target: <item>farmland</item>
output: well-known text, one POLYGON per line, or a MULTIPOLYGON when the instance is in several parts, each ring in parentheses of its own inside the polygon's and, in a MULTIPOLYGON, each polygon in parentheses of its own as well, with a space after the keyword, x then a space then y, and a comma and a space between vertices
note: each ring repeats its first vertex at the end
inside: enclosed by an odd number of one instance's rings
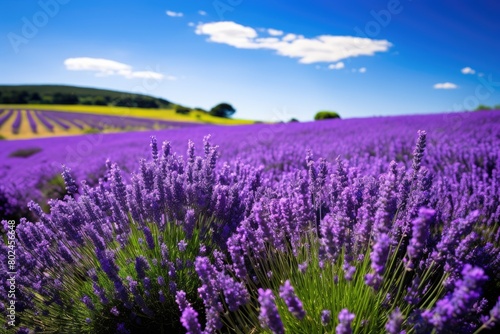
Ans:
MULTIPOLYGON (((313 123, 265 124, 237 127, 203 126, 155 131, 46 138, 0 142, 0 213, 17 224, 18 255, 16 264, 20 326, 56 332, 156 331, 158 327, 170 332, 264 332, 264 328, 273 333, 333 333, 340 328, 352 328, 354 333, 417 333, 444 332, 472 333, 494 327, 500 315, 500 155, 500 111, 322 121, 313 123)), ((18 117, 11 115, 11 127, 18 117)))
POLYGON ((152 111, 136 108, 131 110, 126 108, 63 106, 53 106, 49 109, 33 108, 14 108, 0 109, 0 135, 7 139, 23 139, 36 137, 59 136, 73 135, 96 132, 105 132, 140 131, 158 129, 167 129, 199 125, 203 119, 206 123, 210 119, 215 122, 239 124, 237 121, 219 119, 207 115, 197 118, 178 116, 174 113, 169 113, 163 110, 152 111))

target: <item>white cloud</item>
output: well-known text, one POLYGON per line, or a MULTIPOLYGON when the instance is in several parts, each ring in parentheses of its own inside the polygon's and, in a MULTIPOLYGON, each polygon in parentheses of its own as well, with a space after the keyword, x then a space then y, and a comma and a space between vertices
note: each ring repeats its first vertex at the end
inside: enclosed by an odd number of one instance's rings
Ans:
POLYGON ((348 36, 340 36, 324 35, 313 38, 306 38, 302 35, 288 34, 281 38, 259 38, 257 31, 253 28, 241 25, 231 21, 222 21, 224 22, 200 23, 195 30, 196 34, 209 36, 208 41, 229 45, 237 48, 250 49, 267 49, 274 50, 279 55, 294 58, 298 58, 300 63, 308 64, 322 62, 337 62, 343 59, 365 55, 369 56, 373 55, 377 52, 384 52, 388 50, 392 44, 386 40, 374 40, 367 38, 348 36))
POLYGON ((282 40, 286 42, 295 40, 297 37, 297 35, 290 33, 288 33, 288 34, 284 36, 282 40))
POLYGON ((279 36, 283 35, 283 31, 270 28, 271 29, 267 29, 268 34, 272 36, 279 36))
POLYGON ((206 16, 207 14, 208 13, 202 10, 200 10, 199 9, 198 14, 202 16, 206 16))
POLYGON ((359 72, 360 73, 365 73, 367 71, 366 67, 362 67, 358 70, 359 72))
POLYGON ((166 15, 167 15, 171 17, 183 17, 183 13, 179 12, 176 12, 168 10, 166 11, 166 15))
POLYGON ((195 23, 193 22, 189 22, 188 25, 190 27, 194 27, 195 25, 195 23))
POLYGON ((345 66, 346 65, 342 62, 337 62, 339 63, 331 64, 327 67, 332 70, 336 70, 343 69, 345 66))
POLYGON ((459 87, 456 84, 448 82, 444 82, 446 83, 438 83, 433 86, 434 89, 455 89, 459 87))
POLYGON ((461 72, 464 74, 475 74, 476 71, 474 70, 470 67, 466 67, 462 69, 461 68, 461 72))
POLYGON ((76 71, 88 71, 95 72, 95 76, 102 77, 116 75, 122 76, 128 79, 138 78, 142 78, 160 80, 164 79, 164 75, 160 73, 152 71, 133 71, 132 66, 111 60, 101 58, 80 57, 76 58, 69 58, 64 61, 64 64, 67 70, 76 71))

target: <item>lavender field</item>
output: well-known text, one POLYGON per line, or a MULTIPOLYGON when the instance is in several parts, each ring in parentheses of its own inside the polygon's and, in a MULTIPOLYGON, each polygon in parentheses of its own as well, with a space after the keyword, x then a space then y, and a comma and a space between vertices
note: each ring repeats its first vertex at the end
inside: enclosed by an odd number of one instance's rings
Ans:
MULTIPOLYGON (((1 243, 1 272, 16 272, 16 327, 20 333, 458 333, 497 333, 500 315, 500 111, 481 112, 354 119, 236 127, 200 126, 178 129, 9 141, 0 141, 0 213, 5 241, 16 231, 15 264, 6 257, 14 244, 1 243)), ((6 299, 0 301, 5 331, 11 310, 6 299)), ((2 280, 0 296, 5 299, 11 288, 8 280, 2 280)))
POLYGON ((115 116, 67 111, 7 109, 0 109, 0 138, 17 139, 21 139, 43 137, 48 137, 56 135, 61 135, 66 136, 71 135, 88 133, 111 132, 169 129, 179 128, 199 125, 192 122, 168 121, 156 119, 121 116, 115 116))

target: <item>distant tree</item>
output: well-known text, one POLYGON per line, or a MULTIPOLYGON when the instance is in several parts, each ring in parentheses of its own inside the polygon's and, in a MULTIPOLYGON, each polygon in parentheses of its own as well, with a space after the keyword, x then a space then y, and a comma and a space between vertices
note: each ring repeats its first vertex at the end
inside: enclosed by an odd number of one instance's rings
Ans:
POLYGON ((227 103, 220 103, 212 108, 209 113, 214 116, 219 117, 228 118, 232 116, 236 111, 233 106, 227 103))
POLYGON ((479 107, 476 107, 475 111, 489 110, 493 109, 491 107, 484 105, 480 104, 480 105, 477 106, 479 107))
POLYGON ((42 99, 39 93, 37 92, 33 92, 29 98, 29 101, 32 102, 38 102, 42 101, 42 99))
POLYGON ((75 94, 67 93, 55 93, 53 96, 53 103, 56 104, 77 104, 79 103, 79 99, 78 98, 75 94))
POLYGON ((315 115, 314 119, 316 120, 335 119, 340 119, 340 115, 336 112, 332 111, 320 111, 315 115))
POLYGON ((289 123, 299 122, 300 121, 295 118, 291 118, 289 121, 289 123))
POLYGON ((499 105, 495 105, 494 108, 496 110, 500 110, 500 103, 499 105))
POLYGON ((208 111, 200 107, 195 107, 193 110, 205 113, 208 113, 208 111))
POLYGON ((100 106, 104 106, 108 105, 108 101, 107 101, 106 97, 100 96, 96 96, 93 100, 93 104, 96 105, 100 106))
POLYGON ((184 115, 186 115, 190 113, 191 109, 183 106, 176 106, 176 113, 184 115))

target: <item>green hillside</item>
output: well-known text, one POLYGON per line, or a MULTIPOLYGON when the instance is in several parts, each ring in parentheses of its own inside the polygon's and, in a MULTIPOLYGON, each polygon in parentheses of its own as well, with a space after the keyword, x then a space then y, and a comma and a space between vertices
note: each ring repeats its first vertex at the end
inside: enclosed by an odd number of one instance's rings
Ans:
POLYGON ((59 85, 0 85, 0 104, 53 104, 76 105, 89 105, 133 107, 158 109, 159 108, 169 108, 176 107, 170 101, 160 98, 139 94, 135 94, 110 90, 82 87, 59 85))

